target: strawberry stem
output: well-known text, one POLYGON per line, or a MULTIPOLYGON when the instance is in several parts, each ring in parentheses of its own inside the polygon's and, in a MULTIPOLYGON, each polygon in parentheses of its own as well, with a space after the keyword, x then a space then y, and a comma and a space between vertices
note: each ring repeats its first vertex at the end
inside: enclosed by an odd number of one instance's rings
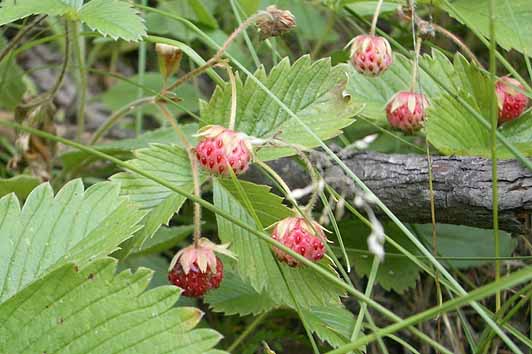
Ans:
POLYGON ((262 16, 264 14, 262 12, 258 12, 240 24, 240 26, 235 29, 223 44, 213 57, 212 57, 203 65, 194 69, 181 77, 175 81, 172 85, 162 91, 170 91, 174 89, 185 82, 202 73, 208 69, 212 67, 219 62, 224 53, 237 36, 243 31, 250 25, 256 21, 258 17, 262 16))
MULTIPOLYGON (((173 128, 186 151, 191 164, 191 169, 193 182, 194 196, 201 199, 201 186, 199 176, 199 171, 196 159, 193 152, 193 147, 188 140, 186 136, 182 131, 169 110, 162 104, 158 103, 157 105, 163 114, 163 115, 173 128)), ((195 201, 194 206, 194 234, 193 232, 194 245, 197 246, 201 235, 201 205, 195 201)))
POLYGON ((383 2, 383 0, 379 0, 376 7, 372 21, 370 31, 370 35, 374 36, 375 35, 376 27, 380 12, 383 2))
POLYGON ((228 74, 231 86, 231 101, 230 116, 228 129, 232 130, 236 129, 235 128, 236 122, 237 100, 237 92, 236 79, 231 67, 228 63, 224 62, 219 65, 224 66, 228 74))
POLYGON ((412 71, 412 76, 410 86, 410 91, 415 93, 416 89, 417 77, 418 73, 419 59, 420 52, 422 41, 421 37, 416 37, 415 50, 414 59, 414 63, 412 71))
MULTIPOLYGON (((430 22, 430 25, 434 31, 439 33, 448 38, 460 48, 471 61, 475 63, 482 68, 483 66, 482 64, 470 48, 464 43, 462 39, 450 31, 443 27, 435 23, 430 22)), ((414 20, 417 26, 420 27, 428 22, 415 15, 414 20)), ((412 20, 411 16, 410 16, 403 11, 398 11, 399 16, 406 21, 410 21, 412 20)))
POLYGON ((255 162, 258 166, 267 172, 280 186, 283 189, 284 193, 291 204, 293 204, 296 209, 301 216, 304 216, 302 212, 299 210, 297 202, 292 196, 291 190, 284 180, 283 180, 281 176, 279 176, 275 170, 274 170, 267 164, 261 160, 257 159, 255 162))

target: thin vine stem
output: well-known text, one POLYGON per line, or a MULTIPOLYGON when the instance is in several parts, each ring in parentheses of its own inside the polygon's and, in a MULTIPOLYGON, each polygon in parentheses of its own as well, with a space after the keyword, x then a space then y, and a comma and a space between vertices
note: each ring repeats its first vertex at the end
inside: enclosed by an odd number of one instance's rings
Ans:
MULTIPOLYGON (((498 197, 497 162, 497 132, 498 110, 497 101, 494 88, 490 91, 490 110, 491 132, 491 147, 492 169, 492 199, 493 221, 493 231, 494 239, 495 257, 500 257, 500 238, 498 216, 498 197)), ((491 87, 495 88, 497 66, 495 53, 496 49, 495 32, 495 0, 489 0, 489 17, 490 49, 489 66, 491 87)), ((501 261, 495 260, 495 280, 499 280, 501 276, 501 261)), ((501 292, 496 292, 496 313, 501 308, 501 292)))
POLYGON ((223 64, 227 72, 230 81, 231 89, 231 97, 230 116, 228 128, 231 130, 235 130, 236 121, 237 105, 237 86, 236 79, 231 67, 227 62, 223 64))
MULTIPOLYGON (((430 23, 434 31, 438 32, 449 39, 462 50, 469 59, 474 62, 480 67, 483 67, 480 61, 468 46, 456 35, 450 31, 443 27, 435 23, 430 23)), ((413 19, 402 11, 399 12, 400 17, 406 21, 410 21, 413 19)), ((425 21, 418 17, 419 16, 414 16, 414 20, 418 26, 425 21)))
POLYGON ((18 32, 15 36, 9 43, 0 53, 0 62, 6 57, 8 53, 16 47, 18 43, 22 40, 24 36, 28 33, 48 16, 44 15, 41 15, 36 18, 24 28, 18 31, 18 32))
POLYGON ((258 166, 268 173, 280 186, 284 191, 291 204, 293 204, 296 209, 299 213, 298 207, 297 209, 298 204, 296 200, 292 197, 292 194, 290 188, 282 178, 282 177, 278 175, 276 171, 274 170, 267 164, 263 161, 259 159, 258 158, 255 162, 258 166))
POLYGON ((88 84, 87 79, 87 74, 85 62, 85 37, 79 35, 81 23, 72 21, 71 24, 72 41, 74 49, 74 54, 78 70, 78 89, 79 95, 77 101, 77 137, 80 142, 85 129, 85 110, 87 95, 88 84))
POLYGON ((255 22, 258 17, 262 15, 261 13, 257 13, 247 19, 238 26, 231 34, 223 44, 218 50, 215 55, 208 60, 204 65, 198 67, 184 75, 167 88, 164 90, 169 91, 173 90, 180 85, 198 75, 217 64, 227 49, 237 36, 250 25, 255 22))
POLYGON ((123 117, 144 105, 149 104, 155 103, 156 96, 150 96, 138 99, 131 102, 121 108, 114 113, 97 129, 89 143, 89 145, 94 145, 123 117))
POLYGON ((372 21, 370 29, 370 35, 375 35, 375 32, 379 16, 383 2, 383 0, 379 0, 376 6, 372 21))
MULTIPOLYGON (((259 68, 261 66, 261 62, 247 32, 244 30, 242 33, 247 46, 254 62, 256 68, 259 68)), ((238 6, 238 1, 232 0, 230 0, 230 2, 233 12, 235 15, 236 20, 238 21, 239 25, 242 23, 242 20, 238 6)))
POLYGON ((227 348, 227 352, 231 353, 234 352, 237 347, 267 318, 267 316, 271 313, 267 312, 263 312, 263 313, 256 317, 253 321, 253 322, 246 326, 246 328, 231 345, 227 348))
POLYGON ((418 75, 419 59, 420 52, 421 48, 422 40, 420 37, 416 37, 418 38, 415 38, 415 49, 414 64, 412 70, 412 74, 410 86, 410 90, 411 92, 415 92, 416 91, 418 75))
MULTIPOLYGON (((139 45, 138 52, 138 69, 137 67, 138 75, 138 80, 139 86, 137 89, 137 99, 141 98, 145 95, 144 90, 141 86, 144 84, 145 73, 146 69, 146 41, 141 41, 139 45)), ((141 134, 143 130, 143 111, 138 111, 135 118, 135 133, 137 137, 141 134)), ((141 3, 142 5, 146 6, 148 1, 146 0, 142 0, 141 3)))
POLYGON ((53 99, 61 87, 63 83, 69 65, 71 53, 71 31, 70 26, 68 21, 65 21, 64 25, 65 31, 65 48, 64 59, 62 65, 61 70, 52 88, 48 93, 44 94, 42 98, 21 105, 21 107, 27 109, 35 107, 53 99))
MULTIPOLYGON (((180 141, 184 147, 190 160, 193 183, 194 196, 199 199, 201 198, 201 184, 199 176, 199 167, 193 151, 194 149, 168 109, 162 103, 158 103, 157 105, 165 118, 173 128, 180 141)), ((199 240, 201 237, 201 204, 194 202, 193 221, 194 219, 194 230, 193 235, 194 245, 198 245, 199 240)))

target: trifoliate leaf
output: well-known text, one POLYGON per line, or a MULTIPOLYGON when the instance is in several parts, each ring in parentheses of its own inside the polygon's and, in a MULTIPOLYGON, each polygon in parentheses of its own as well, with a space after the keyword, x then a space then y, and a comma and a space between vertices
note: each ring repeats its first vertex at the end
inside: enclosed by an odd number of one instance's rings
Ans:
POLYGON ((105 36, 109 36, 114 39, 122 39, 128 41, 138 41, 147 34, 143 19, 139 16, 136 10, 132 8, 128 2, 119 0, 93 0, 88 2, 80 9, 78 14, 81 21, 88 25, 92 29, 99 32, 105 36))
MULTIPOLYGON (((309 56, 303 56, 292 64, 285 58, 267 74, 262 67, 253 74, 276 96, 280 99, 324 141, 340 134, 342 129, 351 123, 354 116, 360 109, 362 105, 353 103, 349 96, 344 95, 344 89, 347 82, 347 66, 343 65, 332 67, 329 59, 312 62, 309 56)), ((280 133, 279 137, 290 143, 313 147, 318 145, 314 138, 304 131, 299 123, 287 113, 262 89, 252 80, 248 78, 245 82, 237 79, 237 98, 236 129, 249 135, 261 138, 268 138, 280 133)), ((208 124, 228 125, 230 115, 231 95, 230 84, 217 87, 210 101, 200 103, 200 110, 203 123, 208 124)), ((294 154, 292 150, 280 149, 262 149, 257 154, 263 159, 271 159, 294 154)))
POLYGON ((95 258, 107 255, 116 250, 120 244, 140 228, 139 223, 144 214, 123 198, 119 197, 119 185, 109 182, 99 183, 85 190, 81 180, 75 180, 65 185, 54 197, 53 191, 49 184, 43 184, 32 191, 22 209, 13 193, 0 199, 0 303, 11 297, 34 281, 42 277, 51 270, 68 262, 74 262, 82 267, 95 258))
POLYGON ((179 296, 179 288, 171 286, 165 286, 145 291, 153 273, 145 268, 140 268, 134 273, 128 270, 115 275, 117 261, 106 257, 81 268, 72 264, 67 264, 62 266, 0 305, 0 353, 148 353, 152 354, 173 353, 214 353, 213 347, 218 343, 222 336, 215 331, 207 328, 194 329, 202 317, 202 312, 194 307, 173 307, 179 296))

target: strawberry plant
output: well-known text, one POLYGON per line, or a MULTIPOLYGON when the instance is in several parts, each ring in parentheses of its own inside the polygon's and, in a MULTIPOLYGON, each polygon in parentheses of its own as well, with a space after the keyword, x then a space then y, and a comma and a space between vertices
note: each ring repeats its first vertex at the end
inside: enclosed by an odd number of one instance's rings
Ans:
POLYGON ((111 0, 2 0, 0 6, 0 353, 522 353, 532 350, 530 335, 532 175, 531 44, 532 3, 522 0, 440 0, 312 1, 177 0, 139 1, 111 0))

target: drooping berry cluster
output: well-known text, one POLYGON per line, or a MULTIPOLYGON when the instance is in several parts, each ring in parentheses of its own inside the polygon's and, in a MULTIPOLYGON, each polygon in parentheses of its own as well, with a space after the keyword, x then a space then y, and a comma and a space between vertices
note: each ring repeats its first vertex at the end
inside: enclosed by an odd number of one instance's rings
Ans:
POLYGON ((518 90, 526 90, 520 82, 515 79, 506 76, 497 80, 496 85, 496 92, 498 104, 499 120, 499 124, 501 124, 515 119, 521 116, 524 111, 527 107, 529 101, 528 97, 518 90))
POLYGON ((376 76, 386 71, 393 62, 392 50, 388 41, 383 37, 372 35, 360 35, 354 38, 351 49, 351 63, 358 72, 370 76, 376 76))
POLYGON ((252 147, 244 133, 240 133, 220 126, 208 126, 202 129, 198 135, 201 139, 196 148, 196 156, 201 165, 210 172, 220 175, 230 175, 229 169, 231 168, 236 175, 246 172, 252 159, 252 147))
MULTIPOLYGON (((282 220, 276 224, 272 232, 272 238, 278 241, 311 261, 319 261, 324 255, 325 250, 324 245, 326 238, 320 225, 316 222, 312 221, 312 226, 302 217, 289 217, 282 220)), ((274 246, 273 250, 275 254, 280 261, 284 262, 293 267, 298 266, 300 263, 293 257, 274 246)))
POLYGON ((428 100, 424 94, 407 91, 400 91, 394 95, 386 105, 386 113, 388 121, 392 127, 399 129, 407 133, 411 133, 415 132, 423 127, 427 109, 429 105, 428 100))
POLYGON ((184 248, 177 253, 172 261, 169 269, 168 278, 171 283, 183 289, 183 295, 191 297, 201 297, 208 291, 219 287, 223 278, 223 263, 215 254, 215 252, 222 253, 231 257, 234 257, 231 252, 227 250, 227 245, 217 245, 205 238, 200 238, 196 244, 184 248))

